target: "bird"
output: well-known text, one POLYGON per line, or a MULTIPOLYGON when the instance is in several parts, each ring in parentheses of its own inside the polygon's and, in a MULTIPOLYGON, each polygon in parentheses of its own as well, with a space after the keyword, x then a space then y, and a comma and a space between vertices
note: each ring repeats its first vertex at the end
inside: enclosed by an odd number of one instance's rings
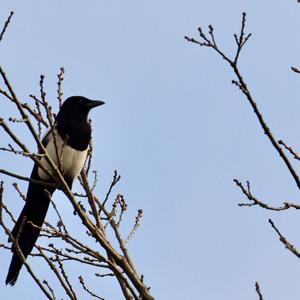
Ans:
MULTIPOLYGON (((73 182, 79 175, 83 167, 87 154, 88 145, 91 139, 91 127, 88 121, 88 113, 92 108, 105 104, 100 100, 91 100, 82 96, 71 96, 64 101, 55 119, 52 129, 48 130, 41 141, 53 163, 58 167, 60 162, 62 175, 68 186, 71 190, 73 182)), ((37 240, 48 209, 51 197, 56 188, 50 185, 44 186, 33 181, 36 180, 48 182, 54 181, 49 174, 49 172, 54 176, 56 176, 45 157, 39 156, 41 167, 35 162, 30 178, 34 180, 29 182, 25 204, 16 223, 11 233, 14 239, 17 239, 19 247, 25 259, 31 252, 37 240)), ((16 282, 23 264, 13 244, 11 249, 13 253, 6 280, 6 284, 13 286, 16 282)), ((41 148, 38 153, 42 153, 41 148)))

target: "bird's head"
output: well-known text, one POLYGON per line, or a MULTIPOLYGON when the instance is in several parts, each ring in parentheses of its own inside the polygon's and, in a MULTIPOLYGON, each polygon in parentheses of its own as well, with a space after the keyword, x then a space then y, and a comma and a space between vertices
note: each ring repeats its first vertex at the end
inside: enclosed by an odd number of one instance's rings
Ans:
POLYGON ((77 118, 81 119, 82 118, 86 119, 90 110, 93 108, 104 104, 105 102, 98 100, 91 100, 85 97, 81 96, 73 96, 68 98, 67 98, 62 105, 59 112, 57 116, 57 119, 64 118, 77 118))
POLYGON ((91 100, 85 97, 81 96, 74 96, 67 98, 64 102, 61 108, 62 111, 75 113, 78 112, 83 112, 87 114, 92 108, 105 104, 105 102, 98 100, 91 100))

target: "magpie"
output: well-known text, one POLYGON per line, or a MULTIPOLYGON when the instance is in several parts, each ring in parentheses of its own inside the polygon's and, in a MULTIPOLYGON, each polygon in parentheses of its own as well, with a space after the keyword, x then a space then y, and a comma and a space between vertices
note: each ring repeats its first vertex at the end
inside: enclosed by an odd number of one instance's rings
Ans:
MULTIPOLYGON (((88 119, 88 114, 91 109, 97 106, 103 105, 104 101, 91 100, 81 96, 72 96, 65 100, 56 116, 53 128, 47 132, 42 140, 42 143, 51 159, 57 167, 61 161, 61 171, 64 179, 71 190, 74 179, 78 177, 83 167, 87 154, 87 150, 91 137, 91 128, 88 119)), ((12 236, 16 239, 25 259, 30 254, 39 235, 41 226, 42 226, 50 203, 50 198, 55 191, 55 187, 46 187, 40 184, 29 182, 25 205, 12 231, 12 236)), ((6 284, 15 285, 20 271, 23 264, 14 246, 12 246, 12 250, 13 254, 6 280, 6 284)), ((37 180, 51 182, 51 178, 45 170, 53 174, 54 173, 44 156, 40 160, 43 169, 35 162, 30 178, 37 180)))

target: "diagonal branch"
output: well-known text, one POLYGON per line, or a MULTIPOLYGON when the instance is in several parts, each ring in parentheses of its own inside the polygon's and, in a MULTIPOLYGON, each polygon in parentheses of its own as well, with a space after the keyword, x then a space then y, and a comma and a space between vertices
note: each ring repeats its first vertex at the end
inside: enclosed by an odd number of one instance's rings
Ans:
POLYGON ((8 26, 14 13, 15 12, 11 11, 9 16, 5 23, 3 28, 0 34, 0 42, 1 42, 8 26))
POLYGON ((263 131, 281 158, 288 169, 294 180, 299 190, 300 190, 300 180, 298 175, 287 156, 285 154, 274 135, 268 126, 255 101, 237 65, 241 50, 248 40, 251 35, 250 34, 246 35, 244 31, 245 29, 246 17, 246 13, 243 13, 241 30, 239 36, 235 35, 235 40, 238 46, 235 57, 236 58, 232 59, 219 48, 216 43, 215 40, 212 26, 210 24, 208 33, 210 37, 209 39, 200 27, 198 30, 200 35, 200 41, 193 38, 185 37, 186 40, 200 46, 204 46, 209 47, 216 51, 230 66, 232 68, 237 80, 233 80, 232 83, 238 87, 246 97, 256 116, 263 131))
POLYGON ((284 244, 286 248, 296 256, 299 258, 300 258, 300 253, 295 247, 295 246, 288 242, 286 238, 284 237, 271 219, 269 219, 269 223, 270 223, 272 227, 278 235, 279 236, 279 240, 284 244))

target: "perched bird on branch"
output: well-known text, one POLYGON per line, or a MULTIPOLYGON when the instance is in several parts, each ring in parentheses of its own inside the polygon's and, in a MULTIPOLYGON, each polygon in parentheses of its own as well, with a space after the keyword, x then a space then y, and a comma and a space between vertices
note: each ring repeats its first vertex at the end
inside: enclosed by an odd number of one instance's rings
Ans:
MULTIPOLYGON (((78 177, 83 167, 87 154, 87 150, 91 137, 91 128, 88 119, 88 114, 91 109, 105 103, 102 101, 90 100, 84 97, 78 96, 74 96, 69 98, 63 103, 57 116, 53 128, 47 132, 45 136, 42 140, 42 143, 55 166, 60 169, 64 179, 71 190, 73 181, 78 177)), ((47 187, 37 183, 29 182, 25 205, 12 231, 12 234, 19 247, 25 259, 31 252, 38 237, 48 209, 51 197, 56 188, 52 187, 47 187)), ((55 172, 45 157, 40 158, 41 168, 36 162, 32 170, 31 179, 49 182, 53 181, 51 174, 55 177, 55 172)), ((6 284, 14 285, 17 279, 23 263, 16 247, 13 244, 12 249, 13 255, 6 280, 6 284)))

